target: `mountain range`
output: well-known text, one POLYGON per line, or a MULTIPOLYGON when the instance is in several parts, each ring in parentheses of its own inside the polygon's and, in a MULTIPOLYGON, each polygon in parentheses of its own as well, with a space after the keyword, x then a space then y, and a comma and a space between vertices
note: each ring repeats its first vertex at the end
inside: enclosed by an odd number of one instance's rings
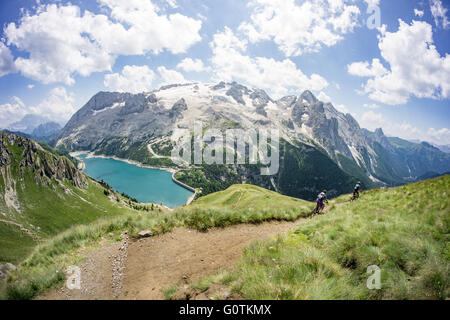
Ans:
POLYGON ((414 143, 397 138, 387 137, 380 128, 373 132, 361 128, 353 116, 338 111, 332 104, 320 101, 308 90, 297 96, 286 96, 278 100, 272 99, 264 90, 248 87, 235 82, 229 83, 221 82, 217 84, 196 83, 168 85, 150 92, 137 94, 112 92, 100 92, 91 98, 85 106, 75 113, 66 125, 51 141, 54 146, 71 151, 91 151, 95 153, 135 160, 145 164, 157 166, 176 166, 169 157, 173 144, 170 138, 175 129, 190 128, 193 120, 201 120, 209 128, 223 129, 232 128, 253 129, 260 128, 278 128, 280 132, 280 171, 272 177, 260 176, 256 167, 251 165, 237 165, 224 167, 203 165, 199 168, 193 169, 191 174, 180 174, 180 179, 203 189, 204 194, 224 189, 234 183, 251 183, 277 191, 287 195, 311 199, 323 188, 328 188, 332 196, 350 191, 356 181, 361 180, 366 188, 385 186, 394 186, 418 180, 421 176, 433 174, 437 175, 450 171, 450 155, 427 143, 414 143))

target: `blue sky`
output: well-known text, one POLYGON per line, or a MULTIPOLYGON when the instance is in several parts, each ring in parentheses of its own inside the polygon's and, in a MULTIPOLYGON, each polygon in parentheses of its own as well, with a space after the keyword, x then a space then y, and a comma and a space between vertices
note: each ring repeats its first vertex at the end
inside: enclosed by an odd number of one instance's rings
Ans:
POLYGON ((27 114, 38 114, 63 123, 100 90, 140 92, 157 88, 163 84, 190 81, 216 82, 233 80, 266 90, 274 99, 289 94, 299 95, 305 89, 311 90, 322 100, 332 102, 339 110, 350 113, 365 127, 372 130, 381 126, 387 134, 409 139, 427 140, 439 144, 450 144, 450 21, 450 0, 283 0, 228 0, 224 1, 206 0, 73 0, 69 2, 62 0, 1 0, 0 5, 1 40, 0 45, 0 127, 7 127, 27 114))

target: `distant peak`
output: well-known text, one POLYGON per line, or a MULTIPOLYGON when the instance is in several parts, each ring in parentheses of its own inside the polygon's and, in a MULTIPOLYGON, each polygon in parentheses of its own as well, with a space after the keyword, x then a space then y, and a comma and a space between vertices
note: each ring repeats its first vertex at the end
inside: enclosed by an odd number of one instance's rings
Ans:
POLYGON ((375 134, 379 136, 384 136, 384 132, 383 132, 382 128, 378 128, 375 130, 375 134))
POLYGON ((311 91, 307 90, 302 93, 301 98, 306 100, 311 103, 315 103, 319 101, 318 100, 311 91))

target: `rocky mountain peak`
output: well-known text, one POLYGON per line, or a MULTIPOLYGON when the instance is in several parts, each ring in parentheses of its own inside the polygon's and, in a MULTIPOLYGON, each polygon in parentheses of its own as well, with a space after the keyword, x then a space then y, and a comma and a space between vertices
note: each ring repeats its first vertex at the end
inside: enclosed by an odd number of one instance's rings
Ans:
POLYGON ((19 171, 23 178, 24 170, 32 170, 36 183, 41 183, 48 184, 48 181, 53 179, 62 183, 64 179, 71 181, 74 186, 81 188, 87 186, 87 182, 85 176, 79 171, 75 167, 66 157, 60 157, 43 150, 38 144, 31 140, 17 135, 4 132, 0 132, 0 168, 8 166, 15 160, 19 159, 19 171), (11 148, 13 146, 16 148, 11 148))
POLYGON ((386 136, 384 134, 384 133, 382 129, 383 128, 377 128, 374 133, 375 133, 376 136, 381 138, 386 136))
MULTIPOLYGON (((69 150, 88 150, 107 155, 117 155, 118 150, 124 154, 132 146, 139 146, 140 150, 146 150, 146 145, 153 139, 170 136, 175 128, 187 128, 193 120, 214 121, 217 114, 223 120, 223 124, 241 128, 277 127, 281 129, 280 137, 288 141, 297 141, 325 150, 329 157, 341 166, 352 172, 356 166, 360 168, 372 181, 377 182, 390 175, 382 162, 386 160, 386 154, 380 156, 381 148, 393 155, 395 147, 380 129, 375 132, 363 131, 356 120, 349 114, 340 113, 331 103, 323 103, 308 89, 299 96, 287 96, 275 101, 263 90, 249 87, 235 82, 221 82, 217 84, 197 83, 165 86, 158 90, 140 94, 100 92, 75 114, 56 139, 55 145, 63 145, 69 150)), ((403 172, 398 177, 404 177, 403 172)))
POLYGON ((307 90, 303 92, 300 97, 300 100, 305 100, 309 103, 311 104, 315 104, 319 101, 314 95, 311 91, 307 90))
POLYGON ((243 98, 244 95, 248 95, 249 91, 248 88, 235 82, 231 82, 229 90, 226 93, 226 95, 232 97, 236 102, 240 104, 245 105, 245 102, 243 98))

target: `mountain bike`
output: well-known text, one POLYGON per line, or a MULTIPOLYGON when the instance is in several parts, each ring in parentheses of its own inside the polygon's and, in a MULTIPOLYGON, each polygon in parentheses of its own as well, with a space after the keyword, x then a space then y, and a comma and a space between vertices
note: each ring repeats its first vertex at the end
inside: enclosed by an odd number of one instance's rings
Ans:
MULTIPOLYGON (((317 205, 313 210, 311 214, 311 216, 318 215, 322 214, 324 210, 325 206, 325 202, 323 206, 324 207, 319 208, 321 207, 318 208, 317 205)), ((326 203, 328 203, 327 201, 326 203)))
POLYGON ((359 193, 353 193, 353 194, 350 200, 351 202, 355 201, 359 199, 359 193))

